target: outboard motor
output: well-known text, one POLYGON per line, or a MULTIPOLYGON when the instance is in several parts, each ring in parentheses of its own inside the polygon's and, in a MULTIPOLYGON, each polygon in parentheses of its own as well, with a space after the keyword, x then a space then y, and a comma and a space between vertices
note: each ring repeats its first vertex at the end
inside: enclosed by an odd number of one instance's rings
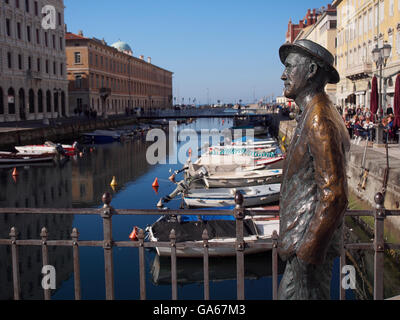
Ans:
POLYGON ((72 146, 75 150, 76 152, 81 151, 82 151, 82 149, 78 142, 76 141, 75 141, 72 146))
POLYGON ((59 156, 61 156, 65 159, 69 159, 69 155, 67 154, 65 150, 61 145, 62 144, 57 144, 55 148, 59 156))
POLYGON ((157 202, 157 207, 162 208, 164 205, 164 203, 168 203, 178 195, 181 193, 183 193, 189 190, 189 187, 184 180, 177 182, 177 186, 175 190, 167 196, 163 198, 162 197, 158 203, 157 202))

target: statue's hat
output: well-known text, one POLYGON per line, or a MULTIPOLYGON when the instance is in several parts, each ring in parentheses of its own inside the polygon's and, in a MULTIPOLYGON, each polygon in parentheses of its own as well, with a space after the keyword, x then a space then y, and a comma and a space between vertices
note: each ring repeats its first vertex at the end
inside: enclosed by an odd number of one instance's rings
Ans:
POLYGON ((334 66, 334 58, 332 54, 326 49, 320 45, 310 40, 304 39, 300 39, 302 40, 297 40, 292 43, 286 43, 281 46, 279 50, 280 59, 284 64, 287 57, 290 53, 301 53, 316 59, 325 66, 327 71, 329 74, 329 78, 328 83, 335 84, 340 81, 340 77, 337 71, 334 66))

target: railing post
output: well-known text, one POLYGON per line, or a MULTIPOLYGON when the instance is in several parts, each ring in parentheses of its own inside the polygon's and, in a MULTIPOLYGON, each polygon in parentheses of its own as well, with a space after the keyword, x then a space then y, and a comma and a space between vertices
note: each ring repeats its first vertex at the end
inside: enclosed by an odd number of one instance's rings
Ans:
POLYGON ((144 240, 145 236, 144 232, 141 228, 138 233, 139 249, 139 263, 140 291, 140 299, 142 300, 146 300, 146 291, 145 270, 145 259, 144 240))
POLYGON ((81 295, 80 274, 80 266, 79 247, 78 242, 79 234, 78 229, 74 228, 71 234, 71 236, 73 243, 73 258, 74 278, 74 284, 75 300, 81 300, 81 295))
POLYGON ((278 235, 277 231, 274 230, 273 234, 272 235, 272 272, 273 292, 273 300, 277 300, 278 298, 278 235))
POLYGON ((209 287, 209 246, 208 242, 209 238, 207 229, 205 229, 202 235, 204 251, 203 262, 204 283, 204 300, 210 300, 209 287))
POLYGON ((172 229, 170 233, 170 237, 171 255, 171 276, 172 296, 172 300, 177 300, 177 269, 176 248, 176 234, 174 229, 172 229))
MULTIPOLYGON (((42 257, 43 267, 49 265, 48 254, 48 249, 47 245, 48 233, 46 228, 44 227, 43 227, 40 234, 42 241, 42 257)), ((44 289, 44 299, 46 300, 50 300, 51 298, 51 294, 50 289, 44 289)))
POLYGON ((374 300, 384 300, 384 252, 385 248, 384 235, 384 222, 385 218, 384 197, 381 193, 377 193, 374 200, 376 204, 375 217, 375 227, 374 248, 375 252, 374 265, 374 300))
POLYGON ((237 273, 237 300, 245 300, 244 287, 244 252, 245 248, 243 227, 243 223, 245 215, 245 209, 243 206, 244 199, 242 194, 238 190, 235 195, 235 201, 236 205, 234 210, 234 214, 236 221, 236 251, 237 273))
POLYGON ((112 221, 113 209, 110 205, 112 198, 111 194, 107 192, 103 195, 102 200, 104 204, 101 216, 102 216, 103 220, 103 227, 104 239, 103 244, 104 252, 105 274, 106 296, 106 300, 114 300, 114 284, 113 251, 112 228, 112 221))
POLYGON ((18 234, 16 227, 12 227, 9 234, 11 241, 12 264, 13 276, 14 301, 15 300, 20 300, 20 282, 19 263, 18 248, 16 242, 18 234))

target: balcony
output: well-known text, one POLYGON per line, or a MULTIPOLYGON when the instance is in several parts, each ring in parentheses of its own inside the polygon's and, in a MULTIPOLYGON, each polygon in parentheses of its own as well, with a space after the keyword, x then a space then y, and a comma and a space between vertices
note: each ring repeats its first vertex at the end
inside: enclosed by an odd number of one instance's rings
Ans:
POLYGON ((345 76, 347 78, 352 81, 354 81, 368 78, 371 76, 372 72, 372 63, 368 62, 361 62, 361 64, 346 69, 345 76))

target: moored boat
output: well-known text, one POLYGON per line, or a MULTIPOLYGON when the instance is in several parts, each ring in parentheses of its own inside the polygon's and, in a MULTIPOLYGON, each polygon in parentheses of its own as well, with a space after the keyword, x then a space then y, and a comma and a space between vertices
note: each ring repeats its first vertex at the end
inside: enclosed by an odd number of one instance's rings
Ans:
POLYGON ((280 183, 282 180, 282 169, 267 170, 242 171, 208 174, 203 177, 205 185, 209 188, 228 188, 235 187, 252 186, 265 184, 269 184, 280 183))
POLYGON ((19 153, 30 154, 52 153, 55 154, 62 152, 63 149, 67 154, 72 155, 78 152, 79 150, 77 141, 72 145, 60 144, 56 144, 52 142, 48 141, 41 145, 35 145, 19 146, 15 146, 15 148, 19 153))
POLYGON ((1 152, 0 152, 0 162, 1 164, 8 163, 27 163, 44 162, 51 161, 55 158, 53 153, 35 153, 31 154, 25 153, 1 152))
POLYGON ((243 205, 246 207, 260 206, 275 202, 279 200, 281 184, 270 184, 266 185, 261 185, 248 187, 230 188, 200 189, 191 189, 183 194, 183 199, 186 205, 191 208, 198 208, 202 207, 206 208, 213 207, 223 207, 233 205, 235 204, 235 195, 236 191, 240 191, 242 193, 244 201, 243 205))
MULTIPOLYGON (((175 230, 176 240, 177 244, 176 249, 176 253, 177 257, 186 258, 203 258, 204 250, 203 246, 190 246, 190 243, 197 244, 203 244, 202 234, 207 229, 210 244, 215 243, 223 243, 223 246, 217 246, 210 245, 208 251, 210 257, 224 257, 235 256, 237 251, 235 246, 236 240, 236 220, 231 216, 203 216, 199 217, 191 216, 182 216, 178 219, 170 216, 162 216, 153 224, 146 229, 148 236, 148 241, 156 243, 159 242, 170 242, 170 237, 171 230, 175 230), (178 246, 180 242, 184 242, 188 245, 178 246)), ((271 243, 272 236, 275 230, 277 233, 279 229, 279 217, 253 216, 255 217, 247 217, 243 220, 244 240, 247 244, 259 243, 271 243)), ((258 246, 256 247, 248 246, 244 252, 246 255, 250 254, 254 254, 271 250, 266 246, 258 246)), ((171 256, 171 246, 156 246, 156 251, 159 256, 171 256)))
POLYGON ((118 141, 122 138, 120 133, 113 130, 95 130, 94 132, 81 134, 85 137, 95 143, 108 143, 116 141, 118 141))

